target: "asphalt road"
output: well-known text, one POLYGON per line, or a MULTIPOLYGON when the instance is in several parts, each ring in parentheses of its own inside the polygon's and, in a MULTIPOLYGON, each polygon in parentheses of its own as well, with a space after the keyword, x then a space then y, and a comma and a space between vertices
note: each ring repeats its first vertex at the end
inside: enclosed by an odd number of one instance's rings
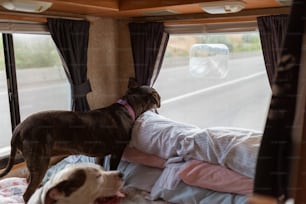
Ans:
MULTIPOLYGON (((162 104, 159 113, 172 119, 194 124, 203 128, 215 126, 227 126, 247 128, 262 130, 264 126, 271 94, 268 82, 263 69, 263 61, 256 56, 246 58, 230 60, 229 65, 229 71, 226 77, 222 79, 200 78, 192 77, 187 66, 162 70, 160 75, 154 87, 158 90, 162 98, 162 104)), ((62 100, 53 100, 66 97, 67 84, 54 81, 38 87, 34 87, 28 86, 20 92, 20 103, 22 107, 22 119, 35 110, 41 110, 45 109, 45 101, 53 101, 48 106, 54 109, 60 109, 57 107, 67 108, 69 104, 62 104, 62 100)), ((1 148, 9 145, 10 139, 10 127, 7 97, 4 92, 0 89, 0 116, 2 129, 0 139, 0 155, 1 153, 1 148)))
MULTIPOLYGON (((69 85, 61 81, 53 81, 53 83, 48 82, 45 84, 38 87, 33 87, 29 86, 26 88, 19 90, 19 99, 21 116, 21 120, 25 119, 29 115, 35 111, 40 111, 50 109, 59 109, 66 110, 70 107, 69 102, 69 97, 64 104, 62 98, 67 98, 67 90, 69 87, 69 85)), ((9 145, 11 137, 11 127, 7 94, 1 90, 0 95, 0 119, 1 123, 0 125, 1 129, 0 142, 0 156, 1 154, 1 148, 9 145)))
POLYGON ((229 63, 229 71, 227 76, 223 79, 195 78, 191 76, 187 67, 181 67, 170 69, 162 70, 158 79, 154 87, 158 90, 162 98, 162 104, 159 113, 173 119, 197 125, 203 128, 215 126, 227 126, 263 130, 270 101, 271 95, 270 87, 266 75, 264 68, 263 60, 260 60, 258 56, 248 57, 249 58, 231 60, 229 63))

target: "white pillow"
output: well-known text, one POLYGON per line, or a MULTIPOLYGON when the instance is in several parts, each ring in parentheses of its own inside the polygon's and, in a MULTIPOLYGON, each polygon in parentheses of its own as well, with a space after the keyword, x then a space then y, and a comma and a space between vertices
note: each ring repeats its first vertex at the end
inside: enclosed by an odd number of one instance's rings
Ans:
POLYGON ((132 132, 132 136, 130 146, 134 147, 142 151, 147 153, 156 155, 162 158, 166 159, 177 156, 176 152, 180 145, 180 141, 186 137, 192 135, 201 130, 199 127, 192 125, 174 121, 151 111, 147 111, 140 116, 135 122, 132 132))

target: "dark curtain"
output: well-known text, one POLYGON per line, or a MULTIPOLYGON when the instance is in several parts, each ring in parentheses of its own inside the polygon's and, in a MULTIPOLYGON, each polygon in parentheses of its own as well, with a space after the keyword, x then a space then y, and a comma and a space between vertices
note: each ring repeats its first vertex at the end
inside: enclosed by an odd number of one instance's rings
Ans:
POLYGON ((131 44, 133 55, 135 75, 135 80, 138 85, 153 85, 159 73, 161 67, 164 54, 167 43, 169 38, 169 34, 164 32, 164 27, 163 23, 153 22, 148 22, 146 23, 130 23, 129 26, 131 44))
POLYGON ((60 53, 65 71, 71 85, 72 105, 72 111, 86 111, 90 110, 86 96, 91 90, 90 84, 87 78, 87 56, 89 33, 89 21, 80 21, 61 19, 48 19, 47 24, 52 37, 60 53))
POLYGON ((300 63, 302 40, 304 30, 305 8, 305 0, 294 0, 288 22, 288 27, 283 45, 280 48, 280 53, 279 61, 276 67, 275 78, 272 85, 272 97, 270 107, 266 124, 258 156, 254 186, 254 193, 257 194, 271 196, 281 200, 287 198, 290 190, 289 186, 291 159, 292 161, 292 142, 296 128, 294 119, 297 116, 296 109, 298 94, 299 73, 302 68, 300 68, 300 63))
POLYGON ((262 16, 257 18, 258 27, 260 35, 261 42, 264 59, 267 72, 270 84, 271 86, 275 73, 275 68, 277 65, 278 59, 280 54, 280 50, 287 30, 288 19, 288 15, 275 15, 273 16, 262 16))

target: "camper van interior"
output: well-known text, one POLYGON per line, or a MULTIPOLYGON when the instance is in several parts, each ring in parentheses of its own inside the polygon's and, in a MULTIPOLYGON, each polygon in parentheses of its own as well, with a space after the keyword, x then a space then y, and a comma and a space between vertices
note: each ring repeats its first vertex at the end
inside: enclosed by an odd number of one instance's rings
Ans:
MULTIPOLYGON (((146 111, 135 119, 130 135, 131 139, 124 152, 118 168, 124 175, 126 197, 121 199, 121 203, 227 204, 306 203, 306 180, 305 173, 306 151, 305 147, 306 133, 304 120, 305 108, 305 44, 303 40, 306 12, 304 0, 152 0, 0 0, 0 106, 0 175, 6 167, 10 156, 12 133, 18 125, 31 115, 40 111, 60 110, 86 112, 107 106, 115 102, 126 93, 131 84, 151 86, 160 94, 161 102, 158 112, 146 111)), ((28 184, 28 173, 26 164, 21 153, 16 156, 12 170, 0 180, 0 203, 24 203, 23 195, 28 184)), ((43 184, 69 164, 84 162, 95 162, 95 158, 82 155, 74 155, 61 160, 49 168, 43 180, 43 184)), ((103 167, 107 169, 108 163, 106 158, 103 167)))

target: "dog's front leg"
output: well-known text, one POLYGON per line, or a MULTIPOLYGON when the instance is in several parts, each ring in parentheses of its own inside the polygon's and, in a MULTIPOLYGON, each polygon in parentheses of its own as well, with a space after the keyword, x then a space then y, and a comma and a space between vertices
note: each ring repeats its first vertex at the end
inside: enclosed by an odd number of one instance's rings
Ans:
POLYGON ((104 162, 104 157, 96 157, 95 159, 95 163, 100 165, 103 166, 104 162))
POLYGON ((123 151, 120 152, 116 154, 112 154, 110 155, 109 164, 109 170, 117 170, 119 164, 121 160, 121 157, 123 153, 123 151))
POLYGON ((110 169, 110 156, 112 155, 107 155, 103 157, 97 157, 95 158, 96 164, 98 164, 104 167, 102 168, 107 171, 111 170, 110 169))

